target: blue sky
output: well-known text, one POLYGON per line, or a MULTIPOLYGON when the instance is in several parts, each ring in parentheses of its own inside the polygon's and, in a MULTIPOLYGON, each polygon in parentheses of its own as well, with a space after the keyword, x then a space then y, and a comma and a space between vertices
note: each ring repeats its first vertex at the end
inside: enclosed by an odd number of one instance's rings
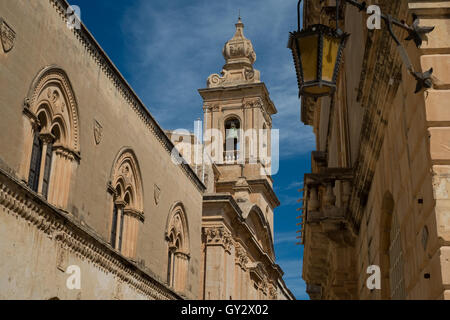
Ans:
POLYGON ((301 278, 302 246, 296 246, 296 209, 299 205, 296 201, 300 196, 298 189, 302 188, 303 174, 310 171, 310 153, 314 148, 314 137, 311 127, 304 126, 300 120, 300 106, 295 71, 290 50, 286 48, 289 32, 297 28, 296 1, 292 0, 221 0, 115 0, 71 0, 70 3, 81 7, 81 19, 164 129, 184 128, 193 131, 193 120, 202 118, 202 101, 197 89, 206 87, 206 80, 210 74, 221 72, 224 61, 221 51, 225 42, 234 35, 239 9, 245 26, 245 34, 253 43, 257 57, 255 67, 261 71, 261 80, 265 82, 279 113, 273 117, 273 127, 280 130, 280 170, 274 177, 275 190, 282 204, 275 212, 275 248, 278 262, 285 272, 284 280, 298 299, 307 299, 304 282, 301 278))

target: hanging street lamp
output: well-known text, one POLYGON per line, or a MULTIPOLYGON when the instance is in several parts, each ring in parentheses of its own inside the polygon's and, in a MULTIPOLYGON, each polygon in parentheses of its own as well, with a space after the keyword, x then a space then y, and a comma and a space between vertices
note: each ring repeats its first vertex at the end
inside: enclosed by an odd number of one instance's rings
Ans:
POLYGON ((335 92, 337 76, 338 76, 344 48, 349 35, 343 32, 338 28, 334 29, 322 24, 318 24, 312 25, 303 30, 300 30, 300 0, 297 7, 298 13, 298 31, 292 32, 289 39, 288 47, 292 50, 297 76, 300 93, 301 96, 311 97, 316 98, 324 96, 330 96, 335 92))
MULTIPOLYGON (((317 24, 309 26, 300 31, 300 8, 301 0, 299 0, 297 5, 298 21, 298 30, 290 33, 288 48, 292 50, 293 57, 297 75, 300 96, 309 97, 316 99, 325 96, 332 96, 336 89, 336 83, 339 72, 345 46, 349 35, 340 29, 338 24, 340 5, 340 1, 336 0, 336 29, 322 24, 317 24)), ((433 69, 423 73, 415 71, 404 48, 393 32, 393 25, 407 30, 409 35, 406 40, 413 40, 418 48, 421 44, 422 40, 427 33, 433 31, 434 27, 420 27, 418 18, 414 15, 414 22, 412 28, 403 22, 399 22, 388 15, 381 14, 380 17, 385 21, 390 34, 396 43, 400 55, 409 72, 417 81, 416 93, 421 91, 424 88, 432 88, 432 82, 431 77, 433 69)), ((360 3, 354 0, 342 0, 363 11, 367 9, 365 2, 360 3)))

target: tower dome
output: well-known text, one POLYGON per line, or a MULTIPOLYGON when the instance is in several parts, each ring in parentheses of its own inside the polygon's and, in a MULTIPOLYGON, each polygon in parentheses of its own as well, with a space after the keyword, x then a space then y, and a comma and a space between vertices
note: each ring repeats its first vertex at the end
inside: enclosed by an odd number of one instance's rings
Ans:
POLYGON ((213 74, 208 78, 207 83, 208 88, 234 86, 243 84, 258 83, 260 82, 260 72, 252 67, 257 58, 251 41, 244 36, 244 25, 240 17, 235 25, 236 29, 235 35, 230 40, 226 42, 223 49, 223 53, 226 63, 223 67, 221 74, 213 74))
POLYGON ((233 64, 246 64, 252 66, 256 59, 256 55, 251 41, 244 37, 244 25, 242 22, 241 18, 239 18, 238 23, 234 26, 236 26, 236 31, 234 37, 227 42, 226 43, 223 49, 223 55, 226 61, 226 66, 229 66, 233 64))

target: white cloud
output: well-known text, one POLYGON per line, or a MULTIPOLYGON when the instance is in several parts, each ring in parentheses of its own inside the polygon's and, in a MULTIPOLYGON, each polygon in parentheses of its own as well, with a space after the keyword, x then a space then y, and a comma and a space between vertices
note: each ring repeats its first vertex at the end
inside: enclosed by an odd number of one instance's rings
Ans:
POLYGON ((282 233, 277 233, 275 234, 274 243, 276 245, 285 244, 285 243, 293 245, 297 242, 296 240, 296 236, 295 232, 280 232, 282 233))
POLYGON ((303 181, 298 182, 296 181, 293 182, 286 187, 285 190, 290 190, 294 189, 301 188, 303 187, 304 183, 303 181))

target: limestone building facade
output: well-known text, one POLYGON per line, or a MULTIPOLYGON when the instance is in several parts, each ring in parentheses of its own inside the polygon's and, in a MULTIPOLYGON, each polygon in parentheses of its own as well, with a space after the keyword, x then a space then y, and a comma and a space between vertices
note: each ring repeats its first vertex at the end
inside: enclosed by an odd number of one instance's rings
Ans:
MULTIPOLYGON (((379 5, 383 12, 411 24, 413 13, 419 17, 421 26, 436 26, 419 49, 413 43, 402 41, 416 70, 423 72, 433 67, 433 88, 414 94, 417 82, 408 73, 386 29, 369 31, 366 25, 367 15, 341 1, 340 16, 341 28, 350 33, 334 97, 315 100, 302 98, 301 116, 304 123, 313 126, 317 144, 312 156, 312 173, 305 175, 303 230, 304 257, 303 276, 308 285, 308 293, 312 299, 450 299, 450 199, 450 148, 450 93, 449 89, 450 51, 450 5, 444 1, 388 1, 380 0, 366 3, 379 5), (381 289, 368 289, 366 282, 370 275, 366 270, 371 266, 379 266, 381 273, 381 289)), ((303 18, 305 26, 321 22, 334 26, 335 1, 308 1, 304 2, 303 18)), ((396 29, 401 40, 408 35, 396 29)))
MULTIPOLYGON (((221 167, 213 163, 196 166, 172 161, 176 142, 169 133, 163 130, 83 24, 79 28, 68 28, 67 16, 68 3, 64 0, 0 1, 0 26, 1 30, 0 65, 0 177, 0 299, 178 299, 279 298, 294 298, 282 281, 282 270, 274 263, 273 242, 273 208, 278 204, 269 177, 264 181, 248 172, 248 185, 236 185, 236 168, 232 166, 221 167), (215 235, 233 235, 236 239, 227 238, 234 247, 226 249, 233 268, 249 270, 233 277, 240 279, 261 276, 256 281, 237 280, 225 290, 205 268, 205 258, 214 263, 213 252, 219 245, 210 250, 206 240, 212 237, 212 227, 220 226, 213 221, 218 212, 234 216, 215 235), (240 209, 233 197, 239 188, 248 199, 246 209, 240 209), (69 288, 68 281, 74 266, 81 279, 80 287, 69 288), (206 183, 202 172, 207 172, 210 180, 206 183), (241 258, 244 250, 250 259, 241 258), (238 239, 245 231, 247 238, 238 239), (250 186, 255 192, 246 193, 250 186), (244 247, 239 251, 239 240, 244 247)), ((257 82, 250 90, 255 97, 260 95, 269 113, 275 111, 264 85, 257 82)))

